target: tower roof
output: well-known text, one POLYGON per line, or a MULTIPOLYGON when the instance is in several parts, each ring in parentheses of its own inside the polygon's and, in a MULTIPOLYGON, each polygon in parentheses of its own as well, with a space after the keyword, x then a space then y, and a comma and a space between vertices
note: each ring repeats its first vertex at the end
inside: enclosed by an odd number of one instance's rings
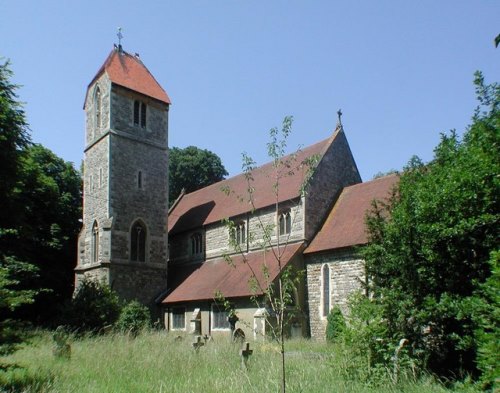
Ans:
POLYGON ((89 88, 105 71, 112 83, 140 93, 146 96, 153 98, 166 104, 170 104, 171 102, 167 94, 140 59, 138 55, 132 55, 124 51, 119 47, 113 49, 89 85, 89 88))

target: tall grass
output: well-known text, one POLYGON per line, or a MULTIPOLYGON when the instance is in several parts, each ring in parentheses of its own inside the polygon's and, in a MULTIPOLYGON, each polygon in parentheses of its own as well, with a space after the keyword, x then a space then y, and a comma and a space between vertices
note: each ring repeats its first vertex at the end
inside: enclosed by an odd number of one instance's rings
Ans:
MULTIPOLYGON (((239 354, 240 345, 233 344, 222 339, 208 343, 196 353, 191 346, 192 337, 187 336, 181 341, 176 341, 174 337, 163 332, 146 332, 135 338, 120 334, 85 338, 72 340, 72 355, 70 360, 54 358, 52 353, 53 343, 49 333, 39 334, 29 345, 7 358, 1 359, 2 363, 9 362, 18 366, 0 372, 1 392, 93 392, 97 393, 114 392, 120 393, 135 392, 199 392, 203 393, 218 392, 279 392, 281 387, 280 376, 280 349, 272 343, 250 343, 254 350, 247 372, 242 369, 239 354)), ((444 393, 449 391, 429 378, 417 381, 403 380, 395 386, 388 377, 376 384, 369 384, 349 378, 343 369, 346 359, 341 359, 332 346, 303 340, 287 342, 287 391, 292 392, 416 392, 444 393)))

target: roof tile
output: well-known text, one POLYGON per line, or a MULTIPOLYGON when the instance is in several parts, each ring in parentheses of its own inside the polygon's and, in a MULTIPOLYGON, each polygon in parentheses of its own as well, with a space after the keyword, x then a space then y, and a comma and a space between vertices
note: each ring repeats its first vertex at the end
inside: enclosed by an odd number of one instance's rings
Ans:
POLYGON ((366 244, 368 240, 366 231, 365 218, 367 212, 371 207, 371 203, 374 199, 383 200, 389 198, 394 187, 398 181, 399 175, 390 175, 367 182, 354 185, 344 188, 341 194, 323 225, 321 229, 304 252, 305 254, 358 245, 366 244))
MULTIPOLYGON (((216 183, 204 188, 185 195, 178 201, 174 208, 169 214, 168 226, 170 235, 219 221, 225 218, 234 217, 252 210, 252 206, 248 201, 248 182, 244 173, 216 183), (230 190, 229 194, 223 190, 230 190)), ((323 156, 330 145, 338 134, 336 131, 331 137, 301 150, 294 157, 291 167, 285 169, 290 172, 284 175, 287 180, 280 183, 278 202, 289 200, 300 196, 300 189, 305 180, 308 168, 301 164, 310 157, 316 155, 323 156)), ((272 162, 254 169, 251 173, 253 179, 249 184, 255 189, 254 198, 254 207, 257 209, 273 205, 276 201, 276 196, 274 192, 275 174, 272 162)), ((283 160, 291 159, 293 155, 285 156, 283 160)))
MULTIPOLYGON (((215 299, 217 291, 227 298, 244 297, 263 294, 262 290, 253 291, 250 282, 254 272, 260 287, 265 290, 268 284, 276 279, 279 273, 278 263, 271 250, 254 251, 244 255, 233 256, 230 264, 223 258, 206 261, 202 264, 165 298, 163 304, 215 299), (264 269, 269 275, 268 282, 264 276, 264 269)), ((281 262, 283 269, 303 247, 302 243, 289 244, 280 248, 282 255, 281 262)), ((168 274, 175 275, 176 269, 168 274)), ((183 265, 178 269, 185 269, 183 265)))
POLYGON ((113 83, 140 93, 146 96, 153 98, 166 104, 172 104, 167 94, 142 62, 138 56, 134 56, 126 52, 115 48, 111 52, 106 60, 89 85, 89 88, 105 71, 113 83))

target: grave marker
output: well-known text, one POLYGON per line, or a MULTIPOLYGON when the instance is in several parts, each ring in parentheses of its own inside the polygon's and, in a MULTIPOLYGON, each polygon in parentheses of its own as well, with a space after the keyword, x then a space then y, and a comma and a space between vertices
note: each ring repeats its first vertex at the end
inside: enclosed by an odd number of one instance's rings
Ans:
POLYGON ((240 354, 242 363, 242 368, 245 370, 249 369, 248 368, 248 360, 251 355, 252 355, 253 351, 253 350, 250 349, 250 343, 248 342, 246 342, 243 348, 243 349, 240 350, 240 354))

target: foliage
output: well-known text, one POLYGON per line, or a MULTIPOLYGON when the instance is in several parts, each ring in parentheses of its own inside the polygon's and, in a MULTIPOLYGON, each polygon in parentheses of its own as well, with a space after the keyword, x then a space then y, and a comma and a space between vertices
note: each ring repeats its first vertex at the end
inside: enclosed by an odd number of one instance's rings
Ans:
POLYGON ((23 275, 29 275, 34 274, 35 270, 33 266, 19 261, 12 257, 6 256, 0 252, 0 356, 13 352, 17 347, 25 338, 22 330, 23 326, 19 321, 12 319, 12 311, 23 305, 32 303, 36 292, 35 290, 19 289, 19 277, 23 275))
POLYGON ((76 257, 76 240, 79 229, 78 220, 81 216, 81 179, 79 174, 70 163, 65 162, 41 146, 31 144, 28 127, 22 105, 17 100, 16 92, 17 86, 8 81, 12 76, 8 61, 0 66, 0 178, 0 244, 2 267, 10 270, 9 276, 16 281, 14 288, 28 292, 32 295, 37 294, 34 302, 26 302, 1 318, 12 317, 25 319, 38 323, 45 323, 54 317, 55 309, 72 295, 73 268, 76 257))
POLYGON ((0 356, 13 351, 18 343, 24 339, 18 322, 13 320, 14 312, 22 306, 33 302, 36 291, 22 286, 25 281, 31 279, 35 276, 36 269, 10 250, 11 241, 9 239, 18 234, 19 226, 18 210, 20 206, 15 203, 15 187, 21 168, 21 163, 22 150, 26 148, 30 141, 27 125, 21 103, 17 101, 16 91, 18 87, 10 82, 12 72, 9 67, 9 62, 0 65, 0 222, 0 356))
POLYGON ((125 305, 121 310, 120 315, 115 325, 117 329, 123 332, 128 332, 135 336, 141 331, 151 326, 151 316, 148 308, 137 301, 133 300, 125 305))
POLYGON ((78 289, 73 299, 66 304, 62 312, 62 323, 78 333, 90 332, 91 333, 97 333, 108 327, 112 326, 118 319, 120 315, 121 307, 118 297, 109 286, 96 280, 85 278, 79 285, 78 289))
POLYGON ((475 112, 472 124, 460 140, 455 132, 442 135, 433 160, 425 166, 417 157, 412 159, 400 178, 399 187, 389 204, 374 202, 372 211, 367 220, 371 242, 364 250, 367 272, 370 278, 370 289, 376 303, 381 306, 387 329, 384 337, 391 342, 405 338, 409 340, 411 354, 422 366, 442 376, 453 377, 475 372, 476 343, 474 337, 475 324, 469 305, 471 297, 477 296, 477 288, 492 274, 488 261, 490 252, 498 248, 500 211, 499 207, 500 183, 500 87, 496 84, 485 86, 482 75, 478 73, 475 80, 480 105, 475 112))
POLYGON ((17 213, 20 223, 16 233, 4 238, 11 253, 21 259, 31 263, 39 268, 39 276, 25 283, 27 287, 45 289, 37 297, 33 306, 24 309, 24 316, 40 324, 53 319, 58 307, 71 297, 73 290, 73 269, 76 258, 76 248, 81 216, 81 177, 71 163, 65 162, 43 146, 34 144, 25 149, 21 158, 21 172, 16 186, 15 195, 18 208, 17 213))
POLYGON ((222 163, 220 158, 214 153, 205 149, 200 149, 194 146, 189 146, 183 149, 175 147, 169 150, 169 200, 171 205, 177 199, 183 189, 187 192, 192 192, 217 182, 223 180, 228 174, 222 163))
POLYGON ((492 274, 478 289, 477 296, 472 299, 472 306, 474 310, 474 321, 476 322, 477 328, 475 335, 478 347, 477 362, 478 367, 482 373, 481 379, 485 388, 490 388, 495 391, 500 388, 498 378, 500 375, 500 363, 497 356, 500 352, 500 251, 493 251, 491 257, 490 262, 492 274))
POLYGON ((336 307, 332 308, 327 318, 326 336, 327 342, 333 342, 342 335, 346 327, 345 319, 341 310, 338 306, 334 306, 336 307))
POLYGON ((10 68, 10 63, 7 61, 0 65, 0 172, 0 207, 0 228, 9 228, 13 227, 16 220, 11 208, 12 206, 11 199, 14 187, 17 180, 20 168, 20 158, 22 150, 29 145, 30 141, 29 131, 22 105, 18 100, 16 92, 19 86, 13 84, 10 80, 13 74, 10 68))

